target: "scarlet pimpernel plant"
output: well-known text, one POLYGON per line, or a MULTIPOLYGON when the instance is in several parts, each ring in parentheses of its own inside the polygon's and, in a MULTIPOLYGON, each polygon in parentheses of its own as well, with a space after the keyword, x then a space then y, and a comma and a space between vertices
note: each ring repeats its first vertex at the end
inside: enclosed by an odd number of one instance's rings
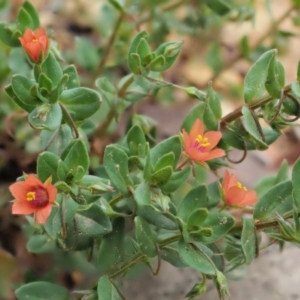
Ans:
MULTIPOLYGON (((292 243, 300 246, 300 159, 292 161, 283 160, 276 173, 255 184, 237 175, 235 163, 242 161, 253 150, 265 151, 281 137, 283 130, 292 130, 300 114, 300 65, 289 78, 294 78, 293 82, 286 83, 284 66, 279 59, 283 46, 289 43, 294 35, 281 29, 282 21, 292 16, 296 25, 300 6, 299 1, 286 1, 287 10, 280 19, 272 19, 270 30, 254 45, 248 42, 248 36, 242 35, 238 44, 228 45, 221 39, 222 28, 253 20, 256 8, 251 0, 245 2, 216 0, 198 1, 124 1, 109 0, 96 2, 97 9, 74 0, 74 8, 80 10, 81 22, 90 24, 83 28, 74 24, 65 26, 77 37, 61 38, 58 27, 40 20, 40 13, 29 0, 10 6, 4 0, 0 8, 8 21, 0 23, 0 52, 1 112, 0 145, 1 151, 0 172, 9 183, 0 189, 10 191, 10 195, 0 200, 0 210, 11 212, 0 214, 6 229, 11 227, 14 234, 25 234, 26 245, 16 247, 37 255, 47 254, 49 272, 32 275, 30 270, 23 271, 28 264, 18 263, 18 251, 11 251, 15 244, 0 252, 0 297, 22 300, 35 299, 55 300, 82 299, 121 300, 134 298, 122 283, 128 276, 134 286, 138 265, 147 266, 155 276, 168 262, 175 268, 187 267, 197 272, 192 290, 183 282, 183 291, 173 299, 194 299, 207 292, 206 285, 214 285, 221 299, 229 299, 228 277, 236 277, 240 269, 254 262, 260 251, 274 244, 292 243), (237 71, 238 83, 228 83, 225 71, 242 59, 249 64, 247 69, 237 71), (171 124, 172 105, 177 106, 177 95, 191 111, 177 109, 171 124), (235 110, 223 109, 224 98, 237 97, 235 110), (196 80, 183 71, 195 63, 197 68, 196 80), (197 81, 205 72, 201 69, 205 60, 212 77, 197 81), (238 55, 229 61, 222 61, 228 48, 238 55), (17 284, 9 268, 20 266, 17 284), (206 51, 199 68, 197 64, 200 48, 206 51), (199 47, 189 46, 197 40, 202 43, 199 47), (70 278, 68 285, 60 278, 70 278), (241 154, 242 159, 235 159, 236 153, 241 154), (221 37, 210 36, 219 32, 221 37), (78 281, 88 274, 87 280, 78 281)), ((65 15, 68 6, 62 3, 56 16, 69 20, 65 15)))

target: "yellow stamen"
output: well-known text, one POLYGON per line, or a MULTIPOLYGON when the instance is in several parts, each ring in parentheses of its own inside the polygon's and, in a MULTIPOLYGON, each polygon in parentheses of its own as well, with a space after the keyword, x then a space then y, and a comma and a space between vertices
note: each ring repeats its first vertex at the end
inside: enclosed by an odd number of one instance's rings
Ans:
POLYGON ((38 40, 39 39, 36 38, 32 39, 32 42, 38 42, 38 40))
POLYGON ((247 191, 247 188, 243 186, 240 182, 237 182, 237 187, 241 189, 245 189, 243 190, 247 191))
POLYGON ((29 201, 35 200, 36 194, 35 192, 28 192, 27 195, 26 200, 29 201))
POLYGON ((205 147, 211 146, 210 145, 210 144, 208 140, 208 138, 203 138, 202 135, 198 135, 196 139, 196 142, 200 144, 200 146, 205 147))

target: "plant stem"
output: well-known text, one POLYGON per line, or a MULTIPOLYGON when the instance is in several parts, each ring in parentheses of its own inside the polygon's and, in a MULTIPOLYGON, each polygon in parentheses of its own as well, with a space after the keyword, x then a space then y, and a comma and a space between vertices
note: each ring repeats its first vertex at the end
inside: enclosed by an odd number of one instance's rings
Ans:
POLYGON ((79 133, 75 123, 74 122, 72 117, 67 109, 63 104, 59 102, 59 104, 61 108, 65 114, 67 116, 68 120, 72 126, 73 129, 75 133, 75 137, 76 139, 79 138, 79 133))
POLYGON ((96 79, 98 75, 102 73, 103 68, 108 58, 110 51, 117 36, 118 31, 122 23, 125 13, 123 12, 121 12, 117 21, 114 28, 112 33, 104 50, 104 52, 101 60, 95 72, 94 80, 95 79, 96 79))
MULTIPOLYGON (((241 106, 225 116, 220 120, 220 126, 221 128, 225 128, 227 124, 235 120, 241 116, 242 116, 242 112, 241 111, 244 105, 241 106)), ((249 109, 251 109, 253 110, 265 105, 269 102, 274 100, 275 99, 271 96, 267 94, 268 95, 263 95, 263 96, 254 100, 249 104, 247 105, 249 109)), ((291 84, 284 86, 284 94, 285 94, 291 91, 291 84)))
MULTIPOLYGON (((132 266, 140 262, 146 257, 145 255, 140 253, 136 253, 129 261, 124 263, 118 270, 110 275, 109 276, 110 278, 114 278, 126 272, 132 266)), ((170 244, 179 240, 181 236, 181 234, 178 234, 161 241, 156 245, 160 248, 162 248, 170 244)))
POLYGON ((184 165, 185 166, 190 160, 189 156, 188 158, 181 163, 176 169, 176 171, 180 171, 184 165))
MULTIPOLYGON (((112 107, 108 113, 103 123, 98 126, 97 131, 97 136, 101 136, 105 134, 106 129, 114 118, 117 116, 117 110, 114 108, 116 107, 112 107)), ((134 80, 134 76, 135 75, 131 74, 123 85, 122 85, 117 94, 118 97, 123 98, 125 95, 128 88, 133 81, 134 80)))
MULTIPOLYGON (((273 220, 271 221, 259 223, 256 223, 255 226, 257 230, 262 230, 268 228, 277 227, 279 223, 278 222, 277 220, 273 220)), ((243 223, 240 221, 235 224, 235 225, 229 232, 229 234, 235 233, 239 233, 242 229, 243 227, 243 223)), ((283 218, 286 220, 293 217, 293 212, 289 213, 283 218)))
POLYGON ((117 195, 115 198, 114 198, 109 201, 109 203, 112 207, 114 205, 124 198, 122 194, 117 195))

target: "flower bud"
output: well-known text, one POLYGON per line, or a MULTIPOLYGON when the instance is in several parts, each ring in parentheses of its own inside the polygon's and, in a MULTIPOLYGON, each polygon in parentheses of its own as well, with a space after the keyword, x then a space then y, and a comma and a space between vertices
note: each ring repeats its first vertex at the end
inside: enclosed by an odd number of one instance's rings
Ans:
POLYGON ((24 33, 23 37, 19 37, 19 39, 30 60, 34 63, 37 64, 41 63, 45 58, 47 55, 49 44, 49 39, 44 29, 43 28, 39 28, 34 31, 30 30, 32 29, 27 28, 24 33))

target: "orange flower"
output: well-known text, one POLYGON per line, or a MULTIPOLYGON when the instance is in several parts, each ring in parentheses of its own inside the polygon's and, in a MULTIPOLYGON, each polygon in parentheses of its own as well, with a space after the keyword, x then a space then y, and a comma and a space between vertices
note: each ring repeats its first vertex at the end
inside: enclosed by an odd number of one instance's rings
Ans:
POLYGON ((52 203, 55 201, 57 193, 57 189, 51 182, 51 178, 48 179, 44 184, 32 174, 26 176, 25 181, 20 181, 13 184, 9 187, 10 191, 16 200, 12 207, 12 214, 19 214, 24 215, 34 213, 36 222, 40 224, 46 223, 49 216, 51 212, 52 207, 52 203))
POLYGON ((204 134, 204 126, 201 120, 197 119, 194 124, 189 135, 183 128, 183 135, 184 151, 186 155, 190 157, 190 159, 196 162, 201 163, 213 159, 224 156, 226 152, 222 149, 218 148, 213 149, 218 143, 222 136, 221 132, 217 131, 209 131, 204 134))
POLYGON ((24 33, 23 37, 19 37, 20 42, 30 58, 34 61, 32 62, 38 63, 42 61, 44 57, 46 57, 47 52, 49 44, 49 39, 44 29, 42 28, 38 28, 37 30, 33 31, 27 28, 24 33))
POLYGON ((249 190, 245 187, 239 182, 238 181, 235 175, 231 174, 226 170, 225 175, 223 179, 222 185, 223 195, 224 202, 228 205, 233 206, 237 206, 244 207, 244 206, 256 204, 259 201, 256 199, 257 195, 254 190, 249 190))

